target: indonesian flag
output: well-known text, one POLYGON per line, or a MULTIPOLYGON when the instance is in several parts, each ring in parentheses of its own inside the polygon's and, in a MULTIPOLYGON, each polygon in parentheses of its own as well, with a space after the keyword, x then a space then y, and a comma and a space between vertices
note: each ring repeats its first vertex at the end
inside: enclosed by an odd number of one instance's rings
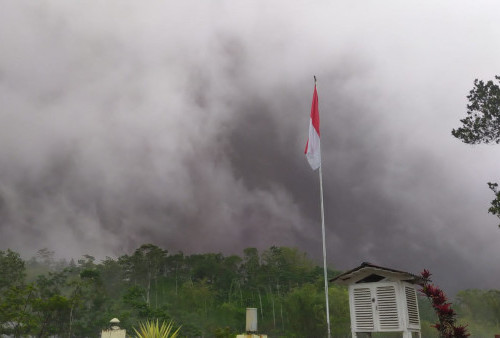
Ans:
POLYGON ((311 109, 309 128, 309 135, 305 150, 306 157, 312 169, 314 170, 318 169, 321 165, 320 138, 320 124, 318 102, 318 97, 316 88, 315 84, 314 90, 311 109))

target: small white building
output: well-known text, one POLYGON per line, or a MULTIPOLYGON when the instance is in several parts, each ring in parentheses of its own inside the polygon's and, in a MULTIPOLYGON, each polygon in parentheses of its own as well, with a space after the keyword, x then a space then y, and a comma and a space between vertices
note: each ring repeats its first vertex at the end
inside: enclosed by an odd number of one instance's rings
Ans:
POLYGON ((420 337, 420 322, 417 298, 417 285, 424 280, 417 275, 364 262, 359 266, 330 280, 338 284, 348 286, 352 337, 370 337, 372 332, 400 332, 403 338, 420 337))
POLYGON ((107 330, 102 330, 101 334, 101 338, 125 338, 126 336, 126 330, 121 328, 117 325, 121 322, 116 318, 114 318, 110 320, 110 328, 107 330))

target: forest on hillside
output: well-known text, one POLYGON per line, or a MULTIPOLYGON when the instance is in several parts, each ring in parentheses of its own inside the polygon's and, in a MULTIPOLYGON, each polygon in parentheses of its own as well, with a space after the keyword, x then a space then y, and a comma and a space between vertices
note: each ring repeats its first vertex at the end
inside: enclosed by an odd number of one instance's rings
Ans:
MULTIPOLYGON (((119 317, 121 327, 131 334, 138 323, 147 319, 172 320, 180 327, 182 337, 231 337, 245 330, 245 307, 258 307, 259 331, 273 337, 325 337, 326 328, 323 275, 323 269, 296 248, 274 246, 261 252, 254 248, 245 248, 241 256, 212 253, 185 255, 181 252, 173 253, 152 244, 143 244, 132 253, 115 259, 108 257, 98 263, 93 256, 85 255, 76 261, 54 260, 54 253, 47 249, 39 250, 36 256, 26 260, 12 250, 0 251, 0 334, 19 336, 98 337, 102 329, 109 327, 110 318, 119 317)), ((490 336, 500 332, 500 290, 465 290, 458 293, 453 304, 458 314, 459 322, 466 323, 473 337, 490 336)), ((329 288, 330 316, 333 337, 350 337, 350 325, 347 288, 331 284, 329 288)), ((437 336, 431 325, 437 320, 427 299, 421 298, 419 302, 423 337, 437 336)), ((337 275, 338 271, 328 270, 329 279, 337 275)))

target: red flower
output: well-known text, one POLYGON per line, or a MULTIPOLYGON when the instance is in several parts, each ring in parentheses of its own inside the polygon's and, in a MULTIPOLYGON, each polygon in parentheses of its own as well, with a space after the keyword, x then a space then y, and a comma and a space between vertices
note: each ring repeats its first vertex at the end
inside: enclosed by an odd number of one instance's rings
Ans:
POLYGON ((424 279, 428 279, 431 275, 431 273, 426 269, 424 269, 422 273, 421 271, 421 275, 424 279))
POLYGON ((434 305, 440 305, 444 304, 447 300, 447 299, 442 290, 437 289, 435 293, 435 294, 432 295, 432 300, 434 305))
POLYGON ((463 337, 467 337, 471 335, 468 333, 467 332, 466 326, 460 325, 462 326, 454 327, 454 337, 459 337, 459 338, 463 337))
POLYGON ((436 305, 435 307, 438 312, 443 315, 453 315, 454 313, 453 309, 451 309, 451 304, 449 303, 444 303, 446 304, 436 305))
POLYGON ((434 291, 434 286, 432 285, 424 285, 423 289, 422 290, 422 291, 426 296, 431 297, 434 291))

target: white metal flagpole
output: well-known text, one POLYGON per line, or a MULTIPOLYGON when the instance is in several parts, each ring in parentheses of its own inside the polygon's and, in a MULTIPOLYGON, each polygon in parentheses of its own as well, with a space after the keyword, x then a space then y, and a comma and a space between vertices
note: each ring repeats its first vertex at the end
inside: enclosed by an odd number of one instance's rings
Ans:
POLYGON ((323 191, 322 176, 322 169, 320 165, 319 170, 320 185, 321 205, 321 210, 322 232, 323 255, 324 277, 325 290, 326 310, 326 315, 328 330, 328 337, 331 337, 330 323, 329 310, 329 306, 328 285, 327 276, 326 253, 325 228, 324 217, 323 191))
MULTIPOLYGON (((325 295, 326 307, 326 315, 328 331, 328 337, 331 337, 330 321, 329 312, 329 301, 328 288, 327 271, 326 248, 325 231, 324 210, 323 195, 322 172, 322 160, 319 168, 320 190, 321 210, 322 236, 323 256, 324 278, 325 295)), ((317 83, 316 76, 314 76, 315 86, 317 89, 317 83)), ((320 152, 320 159, 321 157, 321 146, 319 150, 320 152)))

